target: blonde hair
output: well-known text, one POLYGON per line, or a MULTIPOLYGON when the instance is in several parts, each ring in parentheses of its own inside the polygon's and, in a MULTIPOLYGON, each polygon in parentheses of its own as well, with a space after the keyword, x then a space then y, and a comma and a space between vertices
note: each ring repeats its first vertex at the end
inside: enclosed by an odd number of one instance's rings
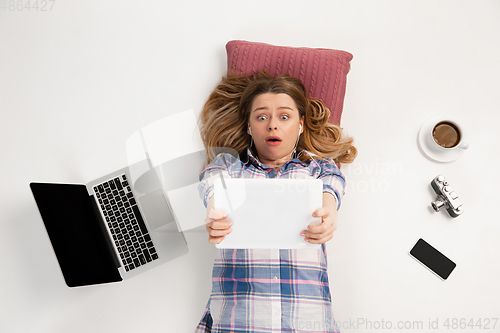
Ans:
MULTIPOLYGON (((300 117, 304 117, 304 130, 299 139, 297 150, 304 149, 316 155, 320 158, 330 158, 339 163, 351 163, 357 155, 357 150, 353 145, 353 138, 344 136, 339 126, 327 122, 331 112, 320 99, 308 98, 304 87, 300 80, 285 74, 273 78, 264 71, 262 71, 254 75, 248 76, 240 76, 229 73, 222 80, 211 94, 200 115, 200 132, 207 154, 206 164, 211 162, 221 147, 233 148, 240 154, 250 145, 251 138, 247 133, 247 129, 252 101, 257 96, 264 93, 286 93, 294 100, 298 108, 300 117)), ((306 155, 302 155, 301 161, 310 157, 306 155)), ((252 153, 258 155, 254 149, 252 153)))

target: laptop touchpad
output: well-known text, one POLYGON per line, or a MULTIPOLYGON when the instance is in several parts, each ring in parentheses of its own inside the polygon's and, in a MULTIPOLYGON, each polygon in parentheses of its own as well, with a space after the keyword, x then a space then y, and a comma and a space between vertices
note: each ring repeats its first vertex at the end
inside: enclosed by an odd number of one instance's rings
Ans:
POLYGON ((161 190, 156 191, 143 196, 138 199, 141 207, 145 216, 147 223, 151 230, 158 228, 168 223, 175 221, 173 217, 166 201, 161 190))

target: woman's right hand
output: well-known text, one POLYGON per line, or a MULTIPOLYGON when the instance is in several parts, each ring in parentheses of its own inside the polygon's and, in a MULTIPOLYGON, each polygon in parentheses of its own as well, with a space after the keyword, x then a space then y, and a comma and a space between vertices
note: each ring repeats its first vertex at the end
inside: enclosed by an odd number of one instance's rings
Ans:
POLYGON ((225 236, 231 232, 230 226, 231 227, 233 222, 227 221, 221 221, 228 217, 228 214, 221 211, 216 210, 213 208, 207 209, 207 216, 205 220, 206 227, 209 237, 209 243, 214 244, 219 244, 223 240, 225 236))

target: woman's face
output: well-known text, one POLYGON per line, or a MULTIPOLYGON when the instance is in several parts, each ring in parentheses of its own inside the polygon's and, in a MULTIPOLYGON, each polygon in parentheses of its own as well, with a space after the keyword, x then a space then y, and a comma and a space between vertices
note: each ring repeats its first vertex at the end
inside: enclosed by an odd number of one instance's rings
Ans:
MULTIPOLYGON (((299 133, 299 126, 303 126, 303 121, 300 117, 296 103, 289 95, 282 93, 277 94, 271 93, 265 93, 256 96, 251 105, 249 120, 249 130, 246 131, 252 135, 253 140, 261 162, 277 161, 281 159, 288 160, 293 149, 297 141, 299 133)), ((304 129, 300 129, 301 134, 304 129)))

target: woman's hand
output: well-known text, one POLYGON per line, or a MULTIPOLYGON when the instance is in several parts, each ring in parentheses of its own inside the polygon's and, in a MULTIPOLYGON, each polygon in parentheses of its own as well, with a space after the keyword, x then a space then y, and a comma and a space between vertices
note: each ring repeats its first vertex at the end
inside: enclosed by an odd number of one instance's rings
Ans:
POLYGON ((209 201, 207 207, 207 216, 205 220, 206 227, 209 237, 209 243, 214 244, 218 244, 224 239, 225 235, 229 234, 231 231, 232 222, 228 221, 221 221, 228 217, 228 214, 213 208, 213 195, 209 201))
POLYGON ((314 212, 313 215, 315 217, 321 217, 322 222, 318 225, 309 225, 308 230, 304 230, 300 235, 304 237, 306 241, 312 244, 322 244, 328 241, 333 238, 333 233, 337 227, 337 204, 336 199, 331 193, 323 192, 323 207, 314 212))

